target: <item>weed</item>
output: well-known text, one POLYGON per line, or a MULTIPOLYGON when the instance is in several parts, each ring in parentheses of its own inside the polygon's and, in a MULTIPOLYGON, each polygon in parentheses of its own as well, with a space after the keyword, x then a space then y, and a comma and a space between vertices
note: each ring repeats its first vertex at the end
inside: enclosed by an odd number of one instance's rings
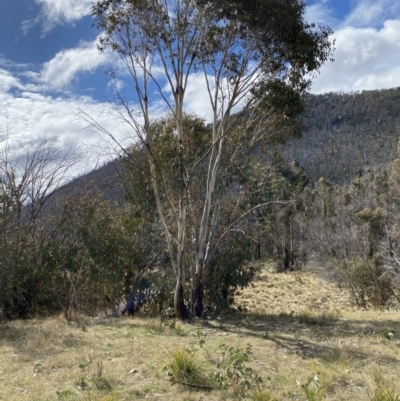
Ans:
POLYGON ((307 382, 301 385, 301 387, 308 401, 319 401, 323 399, 324 393, 323 388, 322 390, 321 385, 319 382, 318 375, 313 376, 315 377, 309 378, 307 382))
POLYGON ((258 375, 254 375, 253 370, 245 364, 249 361, 252 354, 251 346, 249 345, 245 348, 228 347, 228 346, 224 344, 220 346, 221 351, 220 362, 216 364, 217 372, 211 375, 212 379, 222 388, 225 388, 232 384, 239 392, 249 389, 254 386, 258 386, 262 381, 258 375))
POLYGON ((204 373, 204 369, 203 364, 195 354, 190 352, 186 348, 182 348, 172 352, 169 363, 163 367, 163 371, 167 373, 173 383, 179 383, 190 386, 199 387, 205 387, 209 385, 209 381, 207 377, 204 373))
POLYGON ((97 378, 102 378, 103 372, 103 365, 102 361, 98 361, 97 364, 97 378))
POLYGON ((276 398, 272 396, 268 390, 262 390, 258 388, 251 393, 250 397, 252 401, 277 401, 277 399, 276 398))
POLYGON ((383 337, 389 340, 392 340, 394 336, 395 332, 393 329, 389 329, 391 330, 385 330, 382 334, 383 337))
POLYGON ((189 343, 189 347, 186 348, 187 352, 193 354, 203 349, 204 343, 205 345, 204 333, 200 330, 196 330, 192 335, 196 338, 189 343))
POLYGON ((177 320, 174 318, 170 317, 170 315, 168 314, 162 314, 160 318, 160 332, 163 326, 164 326, 168 327, 172 329, 175 329, 176 324, 177 320))
POLYGON ((92 380, 97 390, 102 391, 108 391, 112 389, 112 387, 108 380, 103 377, 103 365, 102 361, 98 361, 97 364, 97 376, 92 380))
POLYGON ((94 378, 93 380, 93 383, 98 391, 109 391, 113 388, 112 387, 108 380, 102 377, 98 378, 94 378))
POLYGON ((69 390, 61 390, 56 392, 57 395, 59 400, 67 400, 74 396, 73 392, 69 390))
POLYGON ((84 389, 88 388, 89 386, 84 377, 82 375, 76 382, 77 387, 83 390, 84 389))
POLYGON ((367 395, 370 401, 400 401, 400 395, 396 394, 394 389, 389 387, 389 385, 384 381, 382 377, 376 379, 376 387, 372 390, 368 391, 367 395))
POLYGON ((80 369, 84 369, 92 363, 90 362, 92 362, 90 358, 87 358, 89 359, 85 362, 79 363, 79 365, 78 365, 80 369))

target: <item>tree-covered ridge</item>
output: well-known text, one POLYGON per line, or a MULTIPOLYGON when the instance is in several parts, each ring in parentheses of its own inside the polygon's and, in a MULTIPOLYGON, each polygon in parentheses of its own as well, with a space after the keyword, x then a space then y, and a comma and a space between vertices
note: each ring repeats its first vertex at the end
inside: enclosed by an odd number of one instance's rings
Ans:
MULTIPOLYGON (((295 159, 303 168, 311 186, 315 185, 322 176, 333 184, 347 184, 358 175, 362 174, 367 167, 375 171, 388 168, 393 160, 400 134, 400 87, 394 89, 366 91, 349 94, 343 93, 331 93, 320 95, 307 94, 307 107, 303 119, 303 130, 300 138, 289 138, 279 150, 289 165, 295 159)), ((124 198, 124 191, 118 175, 118 167, 115 162, 111 162, 73 181, 69 187, 84 187, 89 182, 95 183, 103 199, 108 199, 118 203, 122 202, 124 198)), ((65 192, 70 191, 66 187, 65 192)))
POLYGON ((305 174, 314 185, 322 176, 334 184, 349 183, 357 174, 361 174, 365 168, 371 168, 375 171, 388 167, 393 159, 397 141, 400 135, 400 88, 385 90, 366 91, 353 93, 331 93, 320 95, 307 95, 308 108, 303 118, 304 125, 302 139, 289 139, 286 145, 281 150, 285 158, 289 162, 295 159, 305 168, 305 174))

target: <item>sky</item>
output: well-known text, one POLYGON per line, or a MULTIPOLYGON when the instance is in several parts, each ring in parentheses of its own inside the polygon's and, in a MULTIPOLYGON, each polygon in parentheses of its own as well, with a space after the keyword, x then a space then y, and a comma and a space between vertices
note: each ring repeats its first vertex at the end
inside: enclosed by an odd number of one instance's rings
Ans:
MULTIPOLYGON (((118 56, 108 51, 100 54, 96 46, 96 41, 100 33, 92 24, 91 12, 92 0, 0 0, 0 133, 8 133, 10 146, 28 150, 44 137, 50 139, 64 147, 66 143, 75 144, 85 151, 87 166, 92 166, 89 156, 104 158, 109 149, 108 141, 93 129, 89 129, 78 116, 79 110, 83 110, 121 139, 129 138, 129 132, 117 121, 110 118, 109 107, 115 99, 106 71, 120 63, 118 56)), ((325 64, 311 86, 311 93, 322 93, 334 91, 345 92, 400 87, 400 0, 309 0, 305 17, 307 21, 328 24, 334 31, 335 45, 334 62, 325 64)), ((208 118, 207 97, 203 90, 204 83, 200 79, 194 80, 187 94, 186 106, 191 111, 208 118)), ((118 84, 125 90, 130 91, 129 83, 122 78, 118 84)))

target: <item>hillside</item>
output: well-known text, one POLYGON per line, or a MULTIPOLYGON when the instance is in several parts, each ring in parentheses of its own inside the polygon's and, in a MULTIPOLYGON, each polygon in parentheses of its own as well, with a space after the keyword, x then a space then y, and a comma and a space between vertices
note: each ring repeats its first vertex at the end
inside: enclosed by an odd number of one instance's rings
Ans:
POLYGON ((295 159, 305 168, 305 173, 311 182, 315 183, 322 176, 335 185, 348 183, 367 168, 375 170, 388 168, 393 158, 397 142, 400 137, 400 88, 394 89, 347 94, 341 93, 332 93, 321 95, 309 95, 307 100, 308 108, 303 120, 304 126, 302 138, 288 140, 287 145, 281 148, 284 158, 289 162, 295 159))
POLYGON ((121 206, 125 200, 125 192, 120 174, 119 173, 119 167, 117 159, 105 164, 81 176, 75 178, 71 181, 57 189, 49 198, 43 211, 43 216, 51 216, 59 213, 61 204, 59 201, 76 194, 80 194, 83 192, 90 194, 99 194, 100 198, 104 200, 107 200, 114 205, 121 206))
MULTIPOLYGON (((302 137, 298 139, 291 138, 280 149, 285 159, 289 163, 296 160, 305 168, 305 172, 312 186, 322 176, 332 183, 340 185, 348 183, 367 168, 371 168, 376 171, 382 169, 388 168, 393 159, 397 142, 400 137, 400 88, 394 89, 347 94, 341 93, 332 93, 320 95, 308 95, 307 101, 308 105, 307 110, 303 118, 304 126, 302 137)), ((117 204, 121 204, 124 200, 124 189, 118 174, 118 164, 116 160, 108 163, 85 175, 74 180, 61 190, 57 196, 67 194, 79 188, 97 188, 103 197, 112 201, 117 204)))

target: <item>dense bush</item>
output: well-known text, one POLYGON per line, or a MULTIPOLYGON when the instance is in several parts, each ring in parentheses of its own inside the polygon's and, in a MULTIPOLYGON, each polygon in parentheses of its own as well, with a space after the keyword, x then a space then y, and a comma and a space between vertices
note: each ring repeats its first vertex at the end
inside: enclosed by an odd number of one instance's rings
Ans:
POLYGON ((234 297, 236 290, 247 286, 251 283, 259 269, 256 264, 250 263, 253 256, 254 244, 252 241, 240 234, 238 234, 229 239, 215 252, 215 256, 211 259, 206 276, 206 302, 215 310, 219 310, 231 307, 234 302, 234 297))
POLYGON ((365 259, 357 257, 343 265, 340 271, 342 279, 349 291, 351 297, 355 304, 359 307, 365 308, 369 306, 378 307, 385 306, 394 295, 394 283, 388 275, 386 275, 387 271, 383 264, 375 259, 365 259))

